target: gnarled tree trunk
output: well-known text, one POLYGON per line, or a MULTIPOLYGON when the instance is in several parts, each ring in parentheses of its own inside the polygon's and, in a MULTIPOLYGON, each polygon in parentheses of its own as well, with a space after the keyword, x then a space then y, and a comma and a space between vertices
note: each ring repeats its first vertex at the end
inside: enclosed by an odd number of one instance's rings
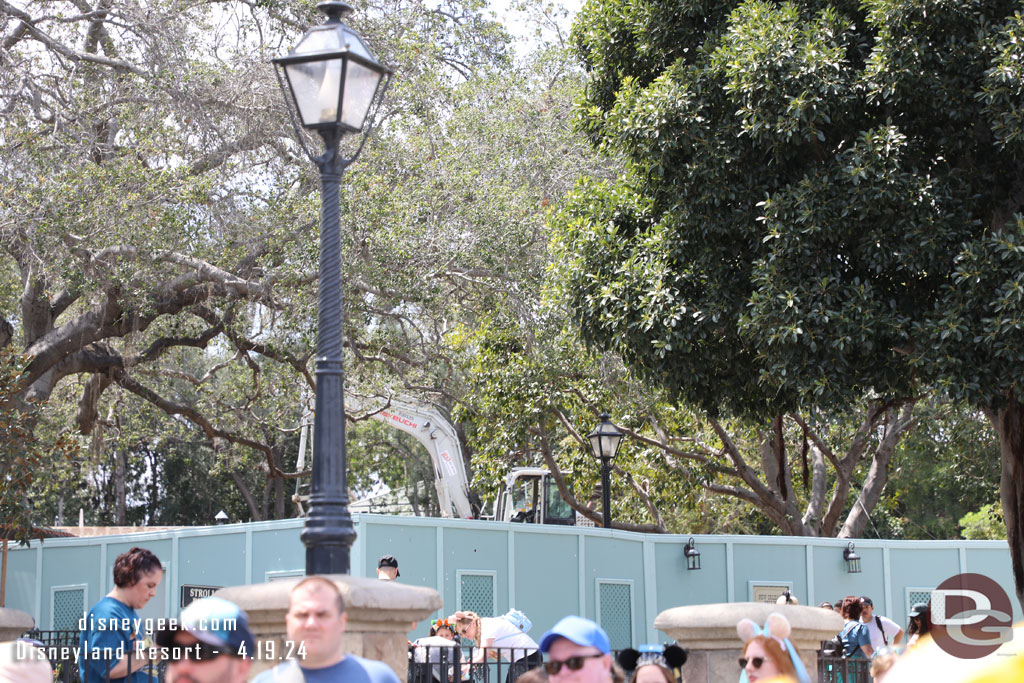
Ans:
POLYGON ((1002 468, 1000 486, 1001 503, 1006 527, 1014 579, 1016 595, 1019 603, 1024 607, 1024 530, 1021 525, 1024 521, 1024 407, 1018 401, 1012 401, 1000 409, 986 411, 987 416, 995 428, 1000 446, 1002 468))

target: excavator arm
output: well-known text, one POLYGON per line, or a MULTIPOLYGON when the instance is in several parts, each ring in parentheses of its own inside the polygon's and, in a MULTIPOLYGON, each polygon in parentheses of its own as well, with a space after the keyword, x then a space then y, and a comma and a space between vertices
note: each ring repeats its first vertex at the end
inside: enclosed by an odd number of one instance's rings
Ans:
POLYGON ((379 399, 369 399, 347 394, 345 399, 347 409, 367 413, 371 418, 407 433, 417 439, 428 451, 433 465, 435 481, 442 517, 453 517, 472 519, 474 515, 469 496, 469 488, 460 441, 453 425, 434 407, 424 403, 400 401, 393 399, 383 402, 379 399))

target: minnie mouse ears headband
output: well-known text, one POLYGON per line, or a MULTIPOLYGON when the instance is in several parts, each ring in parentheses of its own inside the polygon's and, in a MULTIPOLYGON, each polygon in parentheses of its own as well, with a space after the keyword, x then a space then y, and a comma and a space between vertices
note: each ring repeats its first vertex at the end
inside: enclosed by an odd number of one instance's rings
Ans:
POLYGON ((781 644, 791 635, 791 626, 789 622, 783 615, 773 612, 768 617, 763 628, 759 626, 750 619, 742 619, 737 625, 737 632, 741 640, 745 643, 754 637, 759 635, 776 639, 781 644))
MULTIPOLYGON (((789 639, 792 629, 788 619, 779 613, 773 612, 768 616, 763 627, 758 626, 755 622, 749 619, 742 619, 737 625, 737 632, 741 640, 746 643, 756 636, 762 636, 775 639, 782 647, 783 651, 788 655, 793 665, 798 683, 810 683, 811 679, 803 662, 797 654, 794 647, 789 639)), ((740 679, 741 683, 746 683, 747 679, 746 672, 742 671, 740 679)))
POLYGON ((633 671, 647 664, 659 664, 669 669, 680 667, 687 661, 687 652, 682 648, 676 645, 666 645, 649 644, 641 646, 637 649, 625 649, 620 652, 617 659, 625 671, 633 671))

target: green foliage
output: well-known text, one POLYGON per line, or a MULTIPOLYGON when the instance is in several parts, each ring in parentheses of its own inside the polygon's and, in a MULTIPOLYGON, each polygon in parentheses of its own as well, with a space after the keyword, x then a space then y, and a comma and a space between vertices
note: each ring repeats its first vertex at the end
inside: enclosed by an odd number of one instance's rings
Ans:
POLYGON ((1006 528, 1001 509, 998 503, 993 503, 984 506, 977 511, 967 513, 958 521, 963 530, 963 538, 970 540, 1004 540, 1006 536, 1006 528))
MULTIPOLYGON (((301 408, 312 388, 316 330, 319 186, 315 168, 299 150, 268 61, 322 18, 310 2, 225 7, 162 2, 145 8, 115 0, 96 15, 84 15, 71 3, 23 3, 25 21, 0 25, 0 206, 3 267, 0 274, 0 341, 30 355, 30 375, 21 392, 51 402, 53 417, 38 428, 74 423, 92 442, 72 472, 51 472, 32 489, 48 520, 84 509, 92 522, 204 523, 222 506, 233 519, 289 516, 295 454, 301 408)), ((563 49, 542 46, 524 63, 513 62, 510 37, 481 0, 371 2, 351 15, 352 25, 396 73, 375 137, 343 183, 346 372, 352 385, 367 392, 410 394, 449 405, 460 395, 460 371, 448 359, 444 335, 510 294, 518 306, 545 265, 544 206, 567 190, 575 166, 591 159, 580 144, 563 138, 576 79, 563 49)), ((430 475, 422 458, 402 473, 386 455, 402 440, 366 439, 373 449, 354 449, 357 487, 430 475)), ((531 1, 539 22, 554 10, 531 1)))
POLYGON ((77 442, 65 431, 52 440, 41 440, 35 433, 36 422, 40 419, 42 411, 38 403, 27 401, 22 397, 27 359, 10 347, 0 348, 0 517, 3 521, 3 536, 22 543, 36 537, 32 528, 49 523, 31 492, 39 480, 56 473, 66 472, 77 451, 77 442))
POLYGON ((1000 472, 999 444, 985 416, 966 405, 930 400, 919 405, 916 426, 900 443, 893 455, 891 477, 884 497, 866 530, 869 537, 922 539, 951 539, 960 537, 959 519, 968 512, 997 501, 1000 472))
POLYGON ((624 155, 627 169, 614 182, 583 182, 552 222, 564 294, 589 344, 619 352, 642 376, 707 411, 761 417, 805 407, 842 408, 867 396, 904 397, 938 380, 953 394, 985 407, 1018 396, 1022 371, 1021 222, 1016 219, 1018 169, 1015 117, 1022 104, 1016 69, 1022 20, 1012 2, 805 2, 639 3, 605 0, 588 3, 573 29, 574 45, 590 79, 578 109, 580 126, 599 148, 624 155))

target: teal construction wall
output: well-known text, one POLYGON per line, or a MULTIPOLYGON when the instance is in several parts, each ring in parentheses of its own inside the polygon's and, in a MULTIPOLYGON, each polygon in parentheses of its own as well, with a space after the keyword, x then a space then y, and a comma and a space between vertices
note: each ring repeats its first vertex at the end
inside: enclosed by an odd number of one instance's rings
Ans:
MULTIPOLYGON (((354 515, 358 538, 352 550, 352 574, 373 577, 379 556, 393 553, 399 560, 403 584, 431 586, 441 593, 445 606, 438 617, 472 605, 499 614, 514 606, 529 614, 539 635, 565 614, 578 613, 603 622, 617 647, 664 640, 652 627, 658 613, 674 606, 752 600, 755 585, 788 586, 804 605, 851 595, 871 595, 879 612, 903 624, 910 605, 953 574, 969 571, 991 576, 1013 596, 1008 544, 1000 541, 855 541, 863 572, 849 575, 841 553, 849 540, 739 536, 694 536, 703 568, 688 572, 683 551, 687 536, 646 534, 592 528, 527 525, 486 521, 396 517, 361 513, 354 515)), ((157 553, 167 570, 158 595, 144 610, 142 617, 177 617, 181 585, 224 586, 262 582, 303 574, 305 550, 299 538, 304 520, 296 519, 89 538, 53 539, 9 551, 7 575, 7 606, 27 611, 44 630, 64 625, 80 609, 87 609, 112 588, 112 566, 117 555, 136 544, 157 553)), ((425 622, 410 637, 426 634, 425 622)), ((1023 618, 1014 599, 1015 622, 1023 618)))

